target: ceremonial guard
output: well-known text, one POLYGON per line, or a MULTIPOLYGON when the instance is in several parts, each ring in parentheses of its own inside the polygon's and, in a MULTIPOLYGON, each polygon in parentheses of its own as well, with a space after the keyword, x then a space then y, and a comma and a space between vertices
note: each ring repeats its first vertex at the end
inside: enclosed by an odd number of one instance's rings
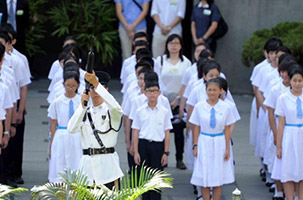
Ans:
POLYGON ((114 148, 117 142, 118 132, 121 126, 122 109, 116 100, 108 91, 107 83, 109 82, 110 78, 108 74, 104 72, 96 72, 96 76, 94 73, 86 73, 85 78, 91 85, 88 95, 84 93, 82 94, 81 103, 70 120, 68 126, 68 131, 71 133, 81 132, 81 140, 83 151, 83 155, 80 162, 80 168, 88 178, 89 186, 96 184, 103 184, 112 189, 113 186, 118 186, 118 179, 123 176, 119 163, 119 158, 114 148), (93 105, 87 107, 84 102, 89 100, 90 96, 93 105))

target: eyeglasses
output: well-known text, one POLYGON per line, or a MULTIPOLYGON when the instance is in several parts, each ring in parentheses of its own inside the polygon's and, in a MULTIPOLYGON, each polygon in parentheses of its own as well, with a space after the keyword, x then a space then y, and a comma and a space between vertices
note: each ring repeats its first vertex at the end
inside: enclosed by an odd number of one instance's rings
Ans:
POLYGON ((146 90, 145 89, 146 93, 150 94, 154 94, 160 91, 158 90, 146 90))
POLYGON ((170 42, 167 44, 172 45, 180 45, 182 43, 174 42, 170 42))
POLYGON ((76 89, 78 86, 69 85, 65 85, 66 88, 72 89, 76 89))

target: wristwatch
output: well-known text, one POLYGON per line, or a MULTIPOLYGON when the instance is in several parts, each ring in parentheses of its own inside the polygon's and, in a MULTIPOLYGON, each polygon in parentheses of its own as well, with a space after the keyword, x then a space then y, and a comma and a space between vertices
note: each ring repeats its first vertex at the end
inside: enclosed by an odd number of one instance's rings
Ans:
POLYGON ((168 157, 170 153, 169 151, 165 152, 162 154, 166 154, 168 157))
POLYGON ((9 131, 4 131, 3 134, 6 135, 10 135, 9 131))
POLYGON ((196 146, 197 148, 197 144, 193 144, 192 150, 193 148, 193 151, 196 146))

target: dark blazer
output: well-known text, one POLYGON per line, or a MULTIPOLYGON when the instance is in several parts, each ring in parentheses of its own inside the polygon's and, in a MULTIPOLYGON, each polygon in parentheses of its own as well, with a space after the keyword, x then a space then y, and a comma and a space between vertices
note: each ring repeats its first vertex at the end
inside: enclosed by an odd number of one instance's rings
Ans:
MULTIPOLYGON (((27 27, 28 29, 29 23, 29 6, 27 0, 17 0, 16 9, 16 18, 17 34, 17 38, 16 49, 20 50, 23 54, 24 53, 25 47, 25 31, 27 27), (22 10, 23 11, 23 15, 17 15, 17 11, 20 10, 18 11, 22 10)), ((7 5, 6 0, 0 0, 0 13, 2 13, 2 18, 1 23, 6 23, 7 21, 8 16, 7 5)))

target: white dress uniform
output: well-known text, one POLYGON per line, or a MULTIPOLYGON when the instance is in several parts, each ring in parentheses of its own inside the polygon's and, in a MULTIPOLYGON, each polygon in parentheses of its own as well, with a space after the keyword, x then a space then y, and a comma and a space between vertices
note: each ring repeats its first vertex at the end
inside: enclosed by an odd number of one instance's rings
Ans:
MULTIPOLYGON (((251 107, 250 124, 250 145, 255 146, 256 146, 256 142, 257 132, 256 134, 257 128, 257 112, 256 103, 256 99, 254 96, 251 107)), ((255 84, 256 77, 261 75, 259 73, 262 68, 266 65, 270 65, 267 59, 266 59, 254 67, 252 74, 250 78, 250 80, 253 86, 257 86, 255 84)))
POLYGON ((124 84, 129 74, 128 72, 128 68, 135 68, 136 62, 136 55, 133 55, 131 56, 123 61, 123 62, 120 75, 121 83, 124 84))
POLYGON ((26 70, 28 78, 29 77, 31 77, 31 74, 28 60, 26 56, 18 51, 17 49, 13 48, 12 52, 11 53, 19 57, 24 65, 24 66, 26 70))
POLYGON ((298 111, 297 107, 298 103, 297 101, 300 100, 301 109, 303 106, 302 102, 303 100, 303 93, 299 97, 292 95, 291 91, 287 91, 279 97, 277 103, 275 111, 276 115, 285 117, 285 125, 283 133, 282 144, 282 158, 280 159, 276 158, 274 164, 272 175, 272 178, 276 180, 281 180, 282 184, 289 181, 298 182, 303 180, 303 125, 303 118, 298 116, 298 111))
POLYGON ((226 103, 221 100, 213 107, 208 104, 206 100, 200 102, 195 106, 192 114, 189 121, 193 124, 199 126, 201 132, 198 139, 197 154, 197 158, 195 163, 193 173, 191 180, 191 184, 198 186, 207 187, 215 187, 234 182, 234 172, 232 162, 228 161, 224 161, 224 154, 226 149, 226 145, 224 133, 223 133, 225 126, 230 125, 234 122, 231 107, 226 103), (210 127, 210 123, 211 109, 214 108, 215 112, 216 126, 213 128, 210 127))
POLYGON ((74 110, 81 104, 81 96, 77 94, 72 98, 68 98, 63 94, 60 96, 51 103, 49 110, 48 117, 54 120, 57 120, 58 124, 53 140, 51 152, 52 156, 49 163, 49 174, 48 178, 50 182, 61 182, 59 173, 63 173, 65 168, 68 169, 74 170, 74 171, 79 169, 79 165, 82 154, 81 140, 81 136, 79 132, 75 134, 69 134, 67 130, 67 126, 69 121, 69 108, 70 101, 72 101, 74 110))
MULTIPOLYGON (((276 156, 276 147, 274 144, 274 138, 273 133, 271 130, 266 139, 266 146, 265 151, 264 158, 263 162, 268 166, 268 172, 271 173, 272 173, 273 166, 274 160, 276 156)), ((288 91, 289 91, 290 87, 286 87, 281 80, 276 86, 271 89, 264 102, 264 105, 271 108, 275 110, 277 102, 278 99, 280 95, 288 91)), ((276 124, 278 128, 278 118, 276 115, 276 124)))
MULTIPOLYGON (((100 84, 94 90, 101 96, 104 101, 105 102, 96 107, 92 106, 89 107, 92 118, 95 126, 97 130, 104 132, 110 129, 110 124, 114 130, 110 130, 108 133, 104 134, 98 134, 103 143, 106 148, 114 147, 117 142, 118 131, 114 131, 119 129, 121 124, 122 110, 119 104, 109 92, 100 84), (108 111, 110 115, 110 120, 109 118, 108 111)), ((95 182, 97 184, 106 184, 114 181, 122 177, 123 174, 120 168, 118 154, 116 152, 108 154, 103 154, 88 156, 90 155, 83 155, 80 162, 80 167, 88 178, 89 185, 91 185, 95 182)), ((83 149, 96 148, 101 148, 93 133, 93 131, 87 118, 83 123, 83 118, 86 113, 86 109, 85 109, 80 105, 69 122, 68 127, 68 131, 71 133, 75 133, 81 131, 81 141, 83 149)))
POLYGON ((48 77, 49 80, 52 80, 57 72, 61 69, 59 68, 62 68, 60 64, 60 62, 61 61, 57 60, 55 61, 54 61, 50 69, 48 77))

